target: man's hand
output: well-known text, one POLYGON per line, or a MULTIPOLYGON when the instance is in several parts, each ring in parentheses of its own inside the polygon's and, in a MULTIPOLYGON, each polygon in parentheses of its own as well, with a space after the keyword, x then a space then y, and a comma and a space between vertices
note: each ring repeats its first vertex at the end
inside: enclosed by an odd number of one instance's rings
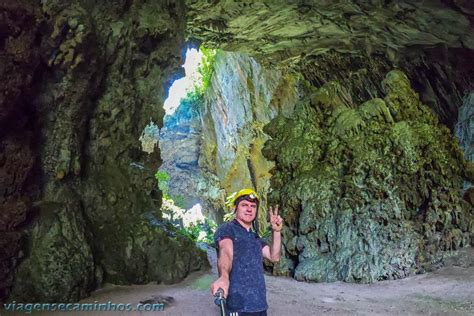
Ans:
POLYGON ((226 277, 221 277, 211 284, 211 291, 212 295, 216 295, 215 294, 219 288, 222 288, 224 292, 224 298, 226 298, 228 294, 229 284, 229 279, 226 277))
POLYGON ((279 205, 277 205, 274 207, 270 206, 269 209, 270 216, 270 220, 271 226, 273 231, 277 232, 281 232, 281 231, 283 227, 283 220, 278 214, 279 209, 279 205))

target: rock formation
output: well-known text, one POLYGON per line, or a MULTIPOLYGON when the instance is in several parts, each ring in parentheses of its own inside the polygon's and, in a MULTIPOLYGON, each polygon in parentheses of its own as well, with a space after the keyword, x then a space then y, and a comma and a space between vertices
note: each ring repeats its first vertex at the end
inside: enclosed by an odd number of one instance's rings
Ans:
POLYGON ((169 185, 169 194, 175 201, 182 203, 181 207, 188 209, 199 203, 203 205, 205 202, 199 194, 199 185, 202 180, 200 169, 198 164, 201 142, 201 133, 202 127, 199 113, 200 113, 202 100, 199 98, 183 100, 173 114, 165 115, 163 128, 160 131, 160 141, 161 156, 163 163, 160 169, 166 172, 170 176, 169 185))
POLYGON ((65 302, 79 300, 106 281, 121 284, 151 282, 174 282, 183 278, 188 272, 208 265, 205 256, 184 238, 168 236, 161 228, 149 224, 150 216, 160 218, 159 203, 155 204, 150 196, 159 201, 160 195, 153 175, 160 163, 159 152, 148 155, 141 151, 138 139, 142 130, 151 119, 161 124, 164 87, 179 63, 184 30, 184 7, 182 3, 100 2, 43 1, 41 6, 31 1, 1 3, 0 10, 2 17, 2 52, 2 76, 11 80, 2 80, 1 129, 2 202, 0 273, 2 299, 7 296, 18 301, 65 302))
MULTIPOLYGON (((279 70, 266 70, 253 59, 241 54, 221 52, 216 57, 214 73, 209 88, 206 92, 201 113, 202 130, 200 159, 199 164, 203 178, 200 190, 212 209, 223 214, 223 205, 226 196, 245 187, 252 187, 256 189, 265 201, 269 186, 270 170, 273 164, 262 156, 261 150, 264 143, 269 137, 262 132, 263 126, 279 113, 290 115, 296 90, 292 83, 292 76, 283 76, 279 70)), ((265 220, 265 205, 259 215, 265 220)))
POLYGON ((200 40, 205 47, 217 47, 229 51, 237 51, 254 57, 265 66, 296 70, 302 73, 318 86, 330 80, 344 78, 344 83, 348 81, 362 84, 358 91, 354 91, 354 99, 367 100, 369 96, 357 95, 364 87, 374 96, 374 86, 379 85, 385 74, 394 67, 404 69, 424 103, 435 109, 443 123, 452 129, 457 119, 457 110, 465 94, 473 90, 474 74, 474 65, 471 61, 474 57, 474 46, 473 27, 474 11, 469 1, 453 0, 432 0, 420 2, 406 1, 349 1, 339 2, 281 1, 265 2, 243 1, 215 1, 211 2, 187 0, 187 33, 190 38, 200 40))
POLYGON ((356 105, 342 85, 333 81, 315 89, 309 85, 308 97, 299 102, 292 118, 277 117, 264 129, 272 138, 264 148, 265 155, 277 163, 272 176, 273 199, 282 203, 288 228, 285 234, 286 261, 282 261, 274 271, 278 274, 294 275, 297 280, 364 282, 402 278, 410 274, 430 269, 441 260, 440 251, 458 249, 471 243, 474 235, 474 207, 462 200, 459 191, 463 179, 468 177, 462 151, 447 127, 439 124, 437 119, 428 108, 420 102, 417 94, 413 91, 405 74, 399 71, 388 72, 382 84, 386 94, 384 99, 375 98, 356 105))
MULTIPOLYGON (((265 156, 276 163, 271 176, 270 200, 285 205, 289 236, 285 237, 286 260, 275 269, 274 273, 294 275, 301 280, 341 280, 361 282, 404 277, 410 273, 430 269, 440 261, 440 251, 453 249, 471 244, 473 207, 460 199, 459 189, 463 180, 472 177, 472 165, 465 162, 452 134, 458 119, 458 109, 465 95, 473 89, 474 67, 470 60, 474 57, 472 29, 473 17, 470 5, 462 1, 432 1, 416 4, 404 2, 374 2, 367 4, 355 0, 337 4, 286 3, 212 2, 188 1, 188 34, 205 45, 243 52, 255 57, 268 69, 276 68, 295 75, 294 83, 300 100, 292 101, 295 112, 287 117, 280 115, 263 129, 271 136, 265 148, 265 156), (378 123, 388 132, 394 124, 390 138, 401 139, 387 147, 383 136, 370 134, 378 123), (433 166, 423 165, 420 157, 434 140, 441 142, 433 144, 433 166), (357 159, 368 163, 373 170, 351 170, 357 159), (396 158, 383 155, 371 146, 395 149, 396 158), (355 188, 345 184, 345 177, 360 177, 355 188), (413 189, 405 193, 396 191, 400 183, 413 189), (382 178, 366 186, 372 174, 382 178), (389 216, 380 215, 390 209, 399 210, 389 216), (362 199, 379 205, 356 204, 362 199), (421 130, 410 122, 426 125, 421 130), (388 253, 370 255, 382 249, 388 253), (391 69, 402 69, 406 75, 396 72, 391 69), (380 223, 389 228, 377 230, 380 223), (405 95, 397 94, 396 89, 401 89, 405 95), (439 145, 443 149, 437 152, 434 148, 439 145), (415 190, 412 185, 422 186, 415 190)), ((231 170, 227 160, 209 160, 215 170, 231 170)), ((245 171, 234 174, 248 182, 250 178, 245 171)), ((225 114, 217 100, 212 102, 217 112, 225 114)), ((226 115, 204 125, 221 124, 226 115)), ((206 151, 213 152, 227 147, 221 145, 206 151)), ((230 132, 222 139, 231 139, 236 132, 230 132)), ((223 189, 222 176, 215 181, 223 189)), ((226 153, 233 152, 228 144, 226 153)), ((239 109, 225 109, 236 113, 239 109)))

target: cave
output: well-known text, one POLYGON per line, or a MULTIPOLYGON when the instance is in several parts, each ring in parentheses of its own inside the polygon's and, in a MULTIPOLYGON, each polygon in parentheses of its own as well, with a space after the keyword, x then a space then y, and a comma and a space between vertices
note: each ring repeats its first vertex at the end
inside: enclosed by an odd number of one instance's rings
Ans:
POLYGON ((269 204, 280 204, 285 224, 282 261, 265 265, 268 273, 301 281, 363 283, 401 279, 440 268, 454 251, 474 246, 474 141, 474 6, 467 0, 400 1, 296 1, 278 2, 181 0, 177 1, 36 1, 23 0, 0 3, 0 41, 2 84, 0 103, 0 302, 78 302, 106 284, 122 285, 155 283, 172 284, 181 281, 192 272, 210 269, 206 253, 163 221, 165 192, 158 186, 156 172, 162 167, 177 166, 182 177, 171 190, 185 192, 185 208, 201 203, 206 217, 220 224, 229 212, 225 205, 226 196, 244 187, 254 188, 263 199, 259 218, 263 235, 268 228, 266 213, 269 204), (188 47, 213 49, 212 72, 199 96, 180 103, 175 115, 166 116, 163 104, 174 81, 183 76, 184 53, 188 47))

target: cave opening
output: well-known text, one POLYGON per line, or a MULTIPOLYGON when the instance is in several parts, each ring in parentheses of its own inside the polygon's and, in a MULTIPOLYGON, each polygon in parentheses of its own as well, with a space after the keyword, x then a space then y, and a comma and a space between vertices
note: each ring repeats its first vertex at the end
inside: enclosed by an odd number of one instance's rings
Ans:
POLYGON ((174 81, 170 87, 168 96, 163 105, 165 112, 163 120, 163 125, 159 133, 159 141, 162 163, 155 176, 162 192, 162 213, 164 221, 168 221, 187 237, 196 242, 203 242, 212 243, 212 237, 215 230, 216 224, 211 215, 203 210, 203 201, 199 194, 199 185, 201 178, 199 163, 199 157, 201 130, 200 118, 199 114, 204 93, 207 87, 210 75, 206 67, 214 51, 201 48, 187 47, 183 66, 185 76, 174 81))

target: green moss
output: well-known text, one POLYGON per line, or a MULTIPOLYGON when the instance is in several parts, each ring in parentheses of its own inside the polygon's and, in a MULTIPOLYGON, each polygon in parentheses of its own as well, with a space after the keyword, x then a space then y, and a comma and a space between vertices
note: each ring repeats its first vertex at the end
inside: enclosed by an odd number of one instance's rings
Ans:
POLYGON ((162 9, 162 4, 157 2, 151 1, 147 1, 139 4, 138 17, 139 15, 139 29, 148 31, 152 35, 164 33, 168 30, 168 22, 170 18, 169 13, 162 9))
POLYGON ((40 208, 40 220, 34 225, 31 235, 30 255, 19 268, 15 276, 17 282, 9 299, 20 301, 45 302, 65 302, 76 301, 88 295, 93 289, 96 284, 94 273, 94 263, 92 251, 88 242, 85 221, 83 214, 74 212, 76 207, 73 193, 67 190, 60 190, 59 194, 64 197, 69 198, 69 202, 61 203, 41 203, 40 208))
POLYGON ((276 164, 271 181, 273 190, 283 206, 290 236, 299 236, 296 241, 285 240, 288 253, 298 254, 294 271, 296 279, 320 281, 344 280, 350 282, 371 282, 376 280, 401 278, 421 269, 428 263, 438 258, 440 250, 449 250, 468 245, 473 231, 472 224, 463 224, 458 219, 471 223, 473 216, 467 205, 460 200, 459 189, 462 182, 464 162, 448 129, 440 125, 429 109, 420 102, 416 93, 411 89, 407 77, 397 70, 389 73, 383 83, 388 95, 383 99, 372 99, 358 106, 352 105, 342 88, 334 81, 314 91, 309 87, 308 100, 303 99, 296 107, 292 118, 276 117, 265 129, 273 138, 267 142, 263 151, 267 158, 274 160, 276 164))

